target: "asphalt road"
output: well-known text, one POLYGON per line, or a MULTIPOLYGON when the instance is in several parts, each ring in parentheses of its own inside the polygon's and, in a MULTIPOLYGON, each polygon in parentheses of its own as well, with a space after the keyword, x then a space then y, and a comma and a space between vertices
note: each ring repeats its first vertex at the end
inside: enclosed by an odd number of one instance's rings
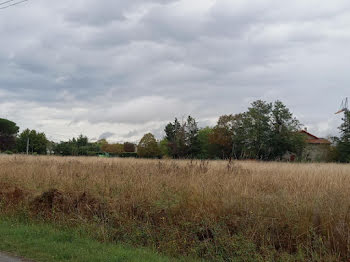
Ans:
POLYGON ((11 257, 5 254, 1 253, 0 254, 0 262, 25 262, 29 260, 24 260, 19 258, 11 257))

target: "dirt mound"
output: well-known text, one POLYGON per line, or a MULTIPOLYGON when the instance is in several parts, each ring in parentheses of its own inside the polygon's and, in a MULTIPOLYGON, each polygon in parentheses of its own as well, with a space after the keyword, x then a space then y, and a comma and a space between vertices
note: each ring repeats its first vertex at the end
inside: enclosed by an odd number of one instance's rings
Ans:
POLYGON ((79 194, 65 193, 60 191, 56 189, 52 189, 48 191, 43 193, 32 201, 30 205, 32 212, 41 215, 48 217, 57 216, 69 215, 73 215, 77 216, 81 218, 89 218, 95 217, 104 218, 106 215, 107 205, 85 193, 79 194))
POLYGON ((26 192, 23 190, 15 186, 11 186, 7 184, 2 183, 1 185, 0 183, 0 202, 7 204, 14 205, 22 203, 26 198, 28 196, 28 192, 26 192))
POLYGON ((63 194, 59 191, 55 189, 48 190, 50 191, 45 192, 40 196, 34 199, 33 203, 32 201, 32 206, 37 210, 44 210, 61 209, 66 201, 63 194))

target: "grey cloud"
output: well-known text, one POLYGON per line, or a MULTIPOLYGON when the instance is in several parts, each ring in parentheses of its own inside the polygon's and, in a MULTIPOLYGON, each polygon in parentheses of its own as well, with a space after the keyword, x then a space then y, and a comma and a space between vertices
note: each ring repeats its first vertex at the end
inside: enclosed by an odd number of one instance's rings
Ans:
POLYGON ((130 138, 136 136, 140 136, 141 135, 139 130, 133 130, 129 132, 123 137, 128 138, 130 138))
POLYGON ((67 20, 78 24, 84 24, 92 26, 104 26, 115 21, 125 21, 129 12, 136 12, 141 8, 150 4, 167 4, 178 0, 136 0, 126 1, 120 0, 106 1, 84 0, 79 1, 75 1, 73 10, 69 11, 66 17, 67 20))
POLYGON ((243 0, 163 1, 159 0, 107 1, 86 0, 50 2, 38 0, 16 8, 1 11, 0 22, 0 32, 3 36, 0 43, 0 101, 5 105, 0 108, 10 118, 24 125, 31 125, 66 135, 75 130, 90 132, 90 137, 98 137, 104 129, 113 134, 113 139, 130 138, 135 139, 147 132, 153 132, 161 136, 164 124, 175 117, 190 114, 202 120, 204 125, 213 123, 220 114, 241 112, 255 99, 283 100, 301 120, 315 132, 324 135, 337 132, 336 125, 341 121, 332 114, 343 96, 348 96, 347 91, 350 81, 348 48, 350 40, 350 5, 348 1, 340 0, 326 2, 312 1, 243 0), (24 104, 23 110, 17 106, 24 104))
POLYGON ((107 139, 114 136, 115 134, 116 133, 109 132, 105 132, 103 133, 99 136, 98 140, 105 139, 107 139))
POLYGON ((94 106, 77 115, 75 121, 78 122, 84 120, 88 120, 91 124, 96 123, 111 123, 134 124, 143 124, 155 121, 163 121, 167 119, 176 112, 185 112, 191 109, 191 105, 188 105, 178 100, 155 96, 147 96, 134 99, 131 98, 127 101, 107 107, 98 107, 94 106))

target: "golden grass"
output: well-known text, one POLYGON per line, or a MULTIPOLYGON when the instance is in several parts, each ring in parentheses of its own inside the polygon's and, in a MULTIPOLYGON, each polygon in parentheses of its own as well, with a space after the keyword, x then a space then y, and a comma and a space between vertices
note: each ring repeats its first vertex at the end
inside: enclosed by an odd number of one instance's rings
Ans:
POLYGON ((269 163, 249 161, 242 162, 161 160, 45 157, 0 156, 0 201, 3 201, 2 212, 6 211, 9 207, 29 210, 31 216, 38 215, 42 218, 69 223, 88 223, 96 225, 99 235, 106 239, 129 242, 134 244, 152 246, 171 254, 188 254, 215 260, 229 260, 235 257, 241 257, 243 261, 268 260, 284 260, 345 261, 350 258, 350 165, 328 164, 269 163), (43 194, 53 189, 57 192, 48 200, 43 199, 43 194), (15 190, 22 191, 16 199, 15 190), (46 211, 47 201, 51 201, 46 211))

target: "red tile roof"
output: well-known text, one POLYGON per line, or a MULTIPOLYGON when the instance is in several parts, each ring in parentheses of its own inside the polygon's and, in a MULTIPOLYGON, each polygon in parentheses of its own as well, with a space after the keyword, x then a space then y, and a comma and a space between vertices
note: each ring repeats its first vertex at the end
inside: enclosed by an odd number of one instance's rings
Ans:
POLYGON ((305 130, 303 130, 299 132, 302 133, 308 136, 310 138, 306 139, 306 143, 311 144, 329 144, 330 146, 331 142, 326 139, 322 138, 319 138, 313 135, 305 130))
POLYGON ((319 139, 308 139, 307 138, 306 143, 311 144, 331 144, 331 142, 326 139, 321 138, 319 139))

